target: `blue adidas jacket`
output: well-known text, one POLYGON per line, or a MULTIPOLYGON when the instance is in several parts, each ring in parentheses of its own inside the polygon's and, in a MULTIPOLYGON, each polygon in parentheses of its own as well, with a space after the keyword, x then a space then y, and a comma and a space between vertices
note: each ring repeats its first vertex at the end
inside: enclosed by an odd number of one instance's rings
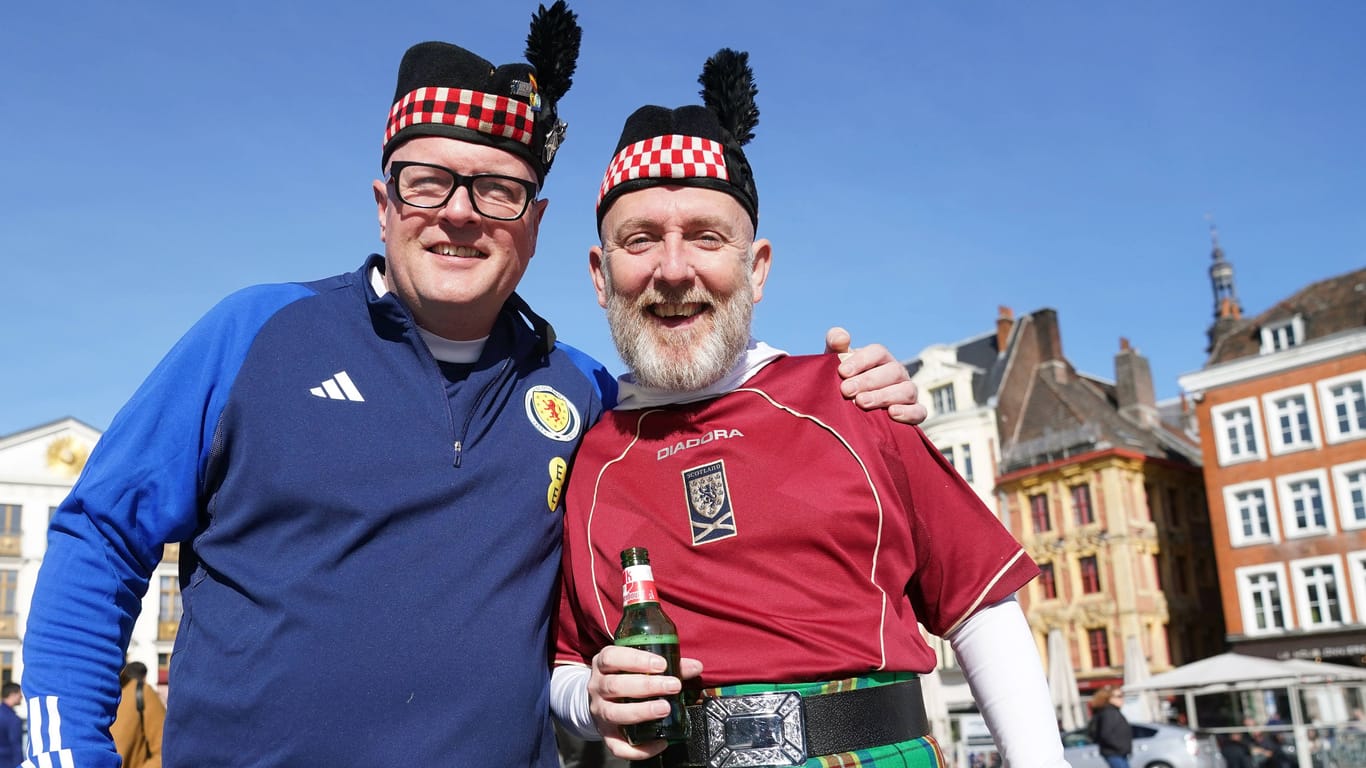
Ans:
POLYGON ((359 271, 316 282, 250 287, 219 304, 176 345, 115 419, 52 521, 25 637, 25 692, 29 702, 32 763, 114 768, 119 761, 107 734, 119 694, 117 676, 135 617, 165 542, 181 541, 183 613, 171 665, 164 751, 167 767, 327 766, 556 766, 554 739, 548 717, 548 636, 560 559, 563 481, 580 437, 614 395, 612 379, 594 361, 564 345, 515 296, 504 310, 480 360, 459 384, 449 384, 396 297, 376 298, 366 275, 384 260, 373 255, 359 271))

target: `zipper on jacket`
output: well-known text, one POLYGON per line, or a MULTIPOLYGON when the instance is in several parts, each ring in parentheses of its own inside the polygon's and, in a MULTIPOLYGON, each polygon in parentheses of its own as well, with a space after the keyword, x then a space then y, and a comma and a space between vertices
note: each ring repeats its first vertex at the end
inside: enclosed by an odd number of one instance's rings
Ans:
POLYGON ((483 385, 474 399, 473 404, 461 425, 460 438, 455 441, 454 446, 455 453, 453 466, 458 469, 461 465, 463 445, 463 435, 468 433, 471 423, 478 408, 493 387, 508 377, 512 364, 511 357, 506 357, 502 362, 498 372, 483 385))

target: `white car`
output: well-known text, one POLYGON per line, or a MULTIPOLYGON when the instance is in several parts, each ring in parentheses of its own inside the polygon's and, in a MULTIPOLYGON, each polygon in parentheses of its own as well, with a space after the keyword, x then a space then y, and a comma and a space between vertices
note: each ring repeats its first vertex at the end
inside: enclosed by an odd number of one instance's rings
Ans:
MULTIPOLYGON (((1133 751, 1129 758, 1130 768, 1225 768, 1225 762, 1213 736, 1200 737, 1188 728, 1174 725, 1145 723, 1132 723, 1133 751)), ((1107 764, 1085 729, 1062 733, 1065 759, 1072 768, 1107 768, 1107 764)))

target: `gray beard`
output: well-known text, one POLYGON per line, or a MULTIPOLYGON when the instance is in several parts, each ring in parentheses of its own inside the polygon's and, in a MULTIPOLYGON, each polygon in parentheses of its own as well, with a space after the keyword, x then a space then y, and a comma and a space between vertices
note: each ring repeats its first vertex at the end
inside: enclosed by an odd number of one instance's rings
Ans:
POLYGON ((733 294, 720 300, 705 291, 691 289, 676 296, 668 296, 652 289, 633 302, 615 292, 608 280, 607 316, 611 333, 619 354, 640 385, 655 389, 677 392, 689 392, 703 389, 718 381, 734 367, 748 345, 753 311, 752 288, 747 277, 733 294), (664 337, 657 337, 641 306, 661 300, 671 302, 705 301, 712 304, 710 327, 668 332, 664 337))

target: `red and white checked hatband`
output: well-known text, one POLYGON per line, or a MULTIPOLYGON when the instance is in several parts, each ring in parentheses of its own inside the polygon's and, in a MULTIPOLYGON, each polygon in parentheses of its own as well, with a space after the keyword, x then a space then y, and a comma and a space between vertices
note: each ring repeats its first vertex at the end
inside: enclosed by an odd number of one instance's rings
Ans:
POLYGON ((622 149, 610 162, 600 189, 597 205, 601 205, 603 198, 615 186, 629 180, 643 178, 693 178, 706 177, 730 180, 725 162, 723 146, 718 142, 700 137, 671 134, 655 137, 632 144, 622 149))
POLYGON ((412 125, 427 124, 447 124, 517 141, 528 146, 533 143, 534 121, 531 107, 526 103, 504 96, 499 96, 472 90, 441 87, 423 87, 410 92, 392 106, 383 141, 385 145, 401 130, 412 125))

